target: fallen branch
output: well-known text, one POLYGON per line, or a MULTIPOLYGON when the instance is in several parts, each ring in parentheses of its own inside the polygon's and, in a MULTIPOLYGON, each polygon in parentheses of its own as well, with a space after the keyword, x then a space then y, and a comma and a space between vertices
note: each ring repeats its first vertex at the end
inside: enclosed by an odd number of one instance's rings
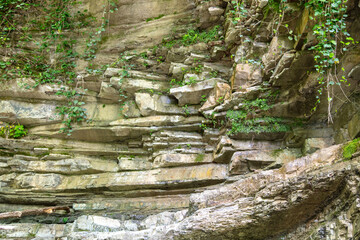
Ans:
POLYGON ((33 209, 21 211, 10 212, 0 213, 0 219, 15 218, 20 218, 25 216, 36 215, 52 214, 60 210, 65 210, 68 214, 70 211, 71 206, 57 206, 53 207, 49 207, 40 209, 33 209))

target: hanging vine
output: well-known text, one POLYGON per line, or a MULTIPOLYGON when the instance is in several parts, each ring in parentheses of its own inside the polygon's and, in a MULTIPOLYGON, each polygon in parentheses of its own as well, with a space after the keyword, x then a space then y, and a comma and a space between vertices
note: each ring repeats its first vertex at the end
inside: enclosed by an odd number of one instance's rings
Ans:
POLYGON ((316 20, 313 29, 313 35, 316 37, 317 43, 309 49, 315 51, 315 63, 316 61, 315 69, 319 75, 318 79, 319 87, 316 105, 313 110, 316 110, 316 108, 320 102, 320 97, 326 88, 328 105, 328 122, 333 123, 331 112, 333 100, 333 86, 338 85, 341 89, 341 85, 348 83, 344 75, 339 80, 337 76, 338 69, 337 67, 340 61, 339 59, 342 54, 347 51, 350 45, 356 43, 347 31, 346 18, 348 17, 347 13, 347 5, 346 7, 347 0, 311 0, 305 3, 305 6, 309 8, 313 11, 313 15, 312 20, 316 20))

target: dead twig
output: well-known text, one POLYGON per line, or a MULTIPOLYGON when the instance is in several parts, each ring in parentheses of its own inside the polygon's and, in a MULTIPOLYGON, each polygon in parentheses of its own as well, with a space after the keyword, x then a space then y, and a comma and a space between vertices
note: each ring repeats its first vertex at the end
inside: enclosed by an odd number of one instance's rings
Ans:
POLYGON ((54 207, 50 207, 38 209, 32 209, 21 211, 10 212, 0 213, 0 219, 15 218, 20 218, 25 216, 38 215, 43 215, 56 213, 56 211, 63 210, 69 213, 71 208, 70 206, 56 206, 54 207))

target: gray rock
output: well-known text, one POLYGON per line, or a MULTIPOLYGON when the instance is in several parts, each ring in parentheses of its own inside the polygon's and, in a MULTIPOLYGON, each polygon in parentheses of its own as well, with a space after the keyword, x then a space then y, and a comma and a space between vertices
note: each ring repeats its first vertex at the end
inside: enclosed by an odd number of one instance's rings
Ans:
POLYGON ((181 87, 175 88, 170 89, 170 94, 175 96, 178 100, 179 101, 179 105, 182 106, 189 104, 198 104, 201 102, 202 98, 203 95, 207 96, 209 93, 215 86, 217 79, 212 79, 208 80, 181 87))

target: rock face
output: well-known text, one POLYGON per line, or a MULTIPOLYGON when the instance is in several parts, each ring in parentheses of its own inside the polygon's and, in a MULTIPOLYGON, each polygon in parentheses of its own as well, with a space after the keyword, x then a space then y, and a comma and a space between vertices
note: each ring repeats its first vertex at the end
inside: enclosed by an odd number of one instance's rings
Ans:
MULTIPOLYGON (((118 9, 107 17, 108 23, 102 34, 96 54, 90 65, 81 60, 76 63, 77 80, 67 86, 45 83, 33 88, 22 88, 27 84, 36 83, 34 79, 9 79, 0 86, 0 239, 187 239, 191 240, 204 239, 255 239, 358 239, 360 235, 360 152, 360 114, 359 107, 360 58, 358 45, 339 58, 340 65, 336 77, 346 76, 349 86, 332 89, 333 99, 331 113, 333 124, 327 124, 325 90, 315 112, 310 110, 315 106, 319 80, 314 70, 314 52, 309 49, 316 43, 312 30, 314 22, 308 9, 299 2, 283 3, 285 7, 282 18, 274 12, 273 1, 241 1, 244 16, 234 15, 234 1, 168 0, 130 1, 120 0, 116 5, 118 9), (41 208, 48 206, 68 206, 72 210, 18 218, 2 218, 1 213, 41 208), (89 121, 75 121, 68 135, 62 132, 66 127, 63 121, 70 113, 58 113, 63 106, 83 108, 89 121), (7 130, 23 124, 28 132, 26 137, 12 137, 7 130), (76 99, 56 92, 74 89, 81 90, 76 99), (281 19, 287 26, 275 27, 281 19), (91 67, 102 66, 102 71, 91 67)), ((350 32, 357 42, 360 18, 358 2, 350 0, 348 6, 350 32)), ((86 0, 72 9, 86 9, 90 15, 102 17, 104 1, 86 0)), ((89 47, 89 42, 74 33, 77 49, 89 47)), ((95 22, 78 31, 98 30, 95 22)), ((0 49, 0 66, 9 56, 0 49)))

